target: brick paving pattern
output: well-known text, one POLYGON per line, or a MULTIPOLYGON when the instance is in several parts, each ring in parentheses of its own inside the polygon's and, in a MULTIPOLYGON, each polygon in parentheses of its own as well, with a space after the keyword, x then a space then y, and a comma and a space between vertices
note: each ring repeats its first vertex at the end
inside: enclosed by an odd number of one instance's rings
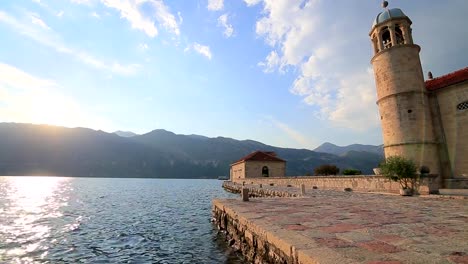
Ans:
POLYGON ((243 202, 239 199, 219 200, 214 202, 231 209, 266 231, 274 233, 287 241, 321 263, 463 263, 468 263, 468 199, 450 199, 423 197, 405 197, 394 195, 315 190, 309 189, 304 197, 294 198, 264 198, 252 199, 248 202, 243 202), (334 254, 323 254, 319 252, 330 252, 334 254))

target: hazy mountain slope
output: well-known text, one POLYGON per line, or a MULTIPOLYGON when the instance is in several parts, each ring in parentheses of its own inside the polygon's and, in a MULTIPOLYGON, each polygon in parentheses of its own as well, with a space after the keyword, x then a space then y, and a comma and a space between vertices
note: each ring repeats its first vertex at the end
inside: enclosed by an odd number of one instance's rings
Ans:
POLYGON ((137 134, 130 131, 123 131, 117 130, 119 131, 112 132, 115 134, 122 137, 132 137, 137 135, 137 134))
POLYGON ((288 161, 287 166, 287 175, 303 175, 307 172, 312 172, 315 167, 325 163, 335 164, 342 168, 354 168, 370 173, 379 161, 378 155, 365 157, 353 155, 337 156, 332 154, 320 153, 304 149, 292 149, 269 146, 262 143, 250 140, 241 141, 223 137, 211 138, 194 135, 177 135, 171 132, 163 130, 156 130, 146 134, 127 138, 110 133, 83 128, 68 128, 40 125, 0 123, 0 175, 54 175, 77 176, 126 177, 162 177, 185 178, 215 178, 222 175, 229 175, 229 164, 256 150, 274 151, 282 158, 288 161))
POLYGON ((50 126, 42 126, 23 124, 0 124, 0 171, 0 175, 54 175, 77 176, 126 177, 174 177, 178 175, 183 175, 197 168, 183 163, 178 158, 116 135, 94 130, 79 128, 74 129, 50 126))
POLYGON ((319 153, 305 149, 300 149, 280 148, 263 144, 263 143, 251 140, 247 140, 241 141, 223 137, 211 138, 200 138, 182 135, 178 135, 164 130, 155 130, 151 132, 131 139, 135 140, 146 145, 150 145, 157 149, 166 153, 171 153, 196 163, 206 165, 211 164, 216 167, 224 168, 228 168, 231 163, 248 154, 257 150, 272 151, 276 152, 279 156, 287 161, 287 175, 303 175, 307 172, 311 173, 314 168, 325 163, 330 163, 335 164, 342 168, 356 168, 361 170, 365 173, 372 173, 372 170, 381 159, 378 154, 372 155, 370 154, 363 157, 356 155, 340 157, 336 155, 324 153, 319 153))
POLYGON ((346 146, 338 146, 328 142, 326 142, 321 145, 315 149, 314 150, 314 151, 319 152, 332 154, 337 155, 344 155, 348 152, 351 151, 364 152, 368 152, 381 155, 383 156, 383 148, 381 144, 380 146, 370 145, 354 144, 346 146))

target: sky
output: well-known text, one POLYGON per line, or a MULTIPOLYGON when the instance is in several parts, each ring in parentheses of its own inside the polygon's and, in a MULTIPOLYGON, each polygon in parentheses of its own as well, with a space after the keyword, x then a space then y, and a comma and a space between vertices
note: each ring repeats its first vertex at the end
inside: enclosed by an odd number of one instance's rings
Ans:
MULTIPOLYGON (((196 134, 212 137, 223 136, 241 140, 250 139, 276 146, 313 149, 325 141, 339 145, 360 144, 382 144, 382 139, 371 60, 372 50, 369 35, 373 20, 382 9, 380 0, 342 0, 336 1, 318 0, 1 0, 0 5, 0 122, 47 124, 71 127, 84 127, 111 132, 118 130, 131 131, 140 134, 156 129, 165 129, 178 134, 196 134)), ((388 6, 401 8, 413 22, 413 36, 415 43, 421 46, 421 60, 425 76, 430 69, 435 77, 466 67, 468 63, 468 29, 465 16, 468 5, 467 0, 420 0, 416 1, 394 0, 388 6)))

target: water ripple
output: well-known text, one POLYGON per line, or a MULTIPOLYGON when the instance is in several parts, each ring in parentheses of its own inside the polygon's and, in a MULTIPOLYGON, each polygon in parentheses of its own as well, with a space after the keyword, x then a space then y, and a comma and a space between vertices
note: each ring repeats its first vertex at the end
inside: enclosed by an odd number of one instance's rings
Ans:
POLYGON ((176 263, 244 263, 219 237, 210 222, 211 199, 215 197, 228 197, 232 195, 222 191, 220 181, 210 180, 117 179, 61 178, 38 177, 0 177, 0 263, 176 263))

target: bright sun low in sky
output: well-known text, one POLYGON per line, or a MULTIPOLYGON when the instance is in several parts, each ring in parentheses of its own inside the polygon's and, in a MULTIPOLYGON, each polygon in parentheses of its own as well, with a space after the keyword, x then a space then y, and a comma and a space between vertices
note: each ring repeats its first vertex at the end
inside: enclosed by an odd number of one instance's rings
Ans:
MULTIPOLYGON (((341 145, 356 143, 380 145, 382 141, 371 62, 372 51, 368 34, 374 18, 382 10, 380 1, 345 0, 335 1, 313 0, 25 0, 0 0, 0 122, 19 122, 99 129, 109 132, 122 130, 145 133, 155 129, 165 129, 180 134, 195 134, 257 140, 275 146, 312 149, 326 141, 341 145)), ((393 0, 389 7, 400 7, 413 22, 413 35, 415 43, 421 46, 421 58, 424 74, 431 70, 435 77, 466 67, 468 63, 468 29, 465 16, 468 5, 467 0, 435 0, 413 1, 393 0)))

